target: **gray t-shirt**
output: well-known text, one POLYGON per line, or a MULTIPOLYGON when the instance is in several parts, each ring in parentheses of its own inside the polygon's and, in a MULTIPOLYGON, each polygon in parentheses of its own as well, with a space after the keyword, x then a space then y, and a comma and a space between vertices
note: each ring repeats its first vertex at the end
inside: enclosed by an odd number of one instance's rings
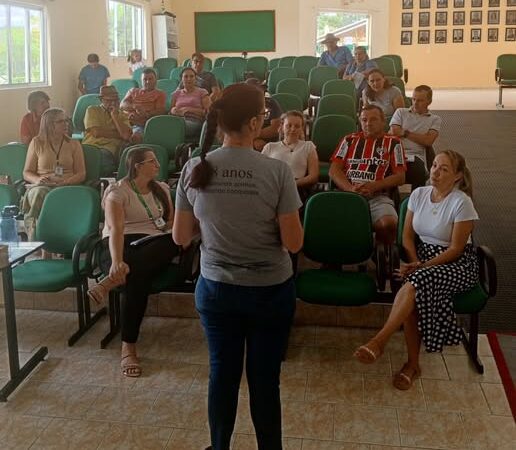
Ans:
POLYGON ((374 100, 367 98, 365 90, 363 92, 363 101, 368 104, 377 106, 381 108, 386 116, 392 116, 395 110, 393 104, 394 99, 403 95, 397 86, 391 86, 383 91, 380 95, 377 94, 374 100))
POLYGON ((281 214, 291 213, 297 210, 301 204, 292 172, 285 162, 267 157, 251 149, 222 147, 209 153, 207 159, 214 169, 214 175, 209 185, 203 190, 194 189, 189 187, 192 169, 201 161, 199 157, 190 160, 183 169, 178 186, 175 206, 177 210, 191 211, 200 222, 201 236, 201 275, 210 280, 245 286, 267 286, 282 283, 292 275, 291 261, 287 251, 282 247, 277 217, 281 214))
MULTIPOLYGON (((390 125, 398 125, 402 128, 411 132, 425 134, 430 130, 434 130, 439 133, 441 126, 442 119, 438 116, 429 112, 425 114, 420 114, 413 112, 411 108, 398 108, 395 112, 390 122, 390 125)), ((402 138, 402 143, 407 157, 412 156, 418 157, 424 162, 426 168, 426 152, 425 147, 407 138, 402 138)))

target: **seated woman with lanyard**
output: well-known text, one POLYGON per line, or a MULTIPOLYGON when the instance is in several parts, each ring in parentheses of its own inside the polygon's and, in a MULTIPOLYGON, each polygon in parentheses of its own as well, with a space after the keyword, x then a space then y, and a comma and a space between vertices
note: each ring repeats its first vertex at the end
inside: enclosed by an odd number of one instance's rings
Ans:
POLYGON ((247 84, 234 84, 223 90, 221 98, 212 103, 207 120, 207 132, 200 157, 190 159, 183 169, 177 191, 173 235, 177 245, 188 245, 199 232, 201 237, 201 274, 196 287, 195 302, 207 337, 210 357, 210 375, 208 401, 208 410, 212 450, 229 450, 236 417, 240 382, 245 359, 251 412, 259 450, 278 450, 282 449, 281 428, 281 408, 279 386, 281 362, 294 312, 296 300, 292 266, 288 251, 295 253, 301 248, 303 236, 298 210, 301 205, 292 172, 284 162, 267 157, 253 150, 253 141, 260 133, 266 111, 263 90, 247 84), (224 146, 208 153, 218 126, 224 133, 224 146))
POLYGON ((166 267, 178 253, 178 247, 172 242, 171 231, 174 212, 167 184, 155 180, 159 172, 159 164, 153 151, 145 148, 137 148, 130 151, 127 157, 127 176, 113 185, 109 186, 104 195, 105 222, 100 260, 100 267, 107 277, 88 291, 89 297, 100 304, 111 288, 124 284, 125 300, 122 304, 121 319, 122 355, 121 368, 123 375, 130 377, 138 377, 142 372, 136 352, 136 343, 146 308, 153 276, 166 267), (156 237, 146 244, 137 247, 130 245, 135 241, 151 235, 156 237))
POLYGON ((408 356, 408 360, 394 376, 392 385, 401 390, 407 390, 421 374, 419 363, 420 346, 422 341, 427 352, 441 352, 444 345, 457 345, 461 343, 461 331, 456 322, 452 299, 455 294, 468 290, 477 283, 479 270, 477 257, 471 238, 474 222, 479 219, 471 198, 472 192, 471 175, 461 154, 451 150, 437 153, 430 171, 430 186, 420 187, 413 191, 410 197, 403 232, 403 246, 408 260, 407 264, 401 266, 399 275, 406 281, 396 295, 392 309, 385 325, 369 342, 356 350, 355 357, 363 363, 371 363, 380 357, 390 337, 403 325, 408 356))
POLYGON ((25 229, 31 241, 34 236, 36 225, 45 197, 53 187, 82 184, 86 177, 86 171, 83 151, 79 142, 71 139, 67 134, 68 130, 68 120, 63 109, 57 108, 49 108, 42 114, 39 134, 30 141, 23 172, 24 180, 28 182, 27 191, 22 200, 22 211, 24 215, 25 229))

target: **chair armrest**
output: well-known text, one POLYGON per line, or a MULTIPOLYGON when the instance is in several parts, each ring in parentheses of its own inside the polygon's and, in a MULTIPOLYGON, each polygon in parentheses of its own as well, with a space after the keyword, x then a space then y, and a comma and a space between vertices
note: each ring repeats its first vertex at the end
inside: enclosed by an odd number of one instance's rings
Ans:
POLYGON ((98 244, 102 240, 98 233, 91 233, 91 234, 84 236, 75 244, 72 255, 72 264, 74 275, 75 277, 86 276, 95 278, 95 274, 93 272, 95 264, 94 257, 94 252, 98 244), (82 253, 86 252, 86 264, 85 268, 81 270, 80 265, 80 258, 82 253))
POLYGON ((404 69, 403 72, 403 78, 406 84, 408 81, 408 69, 404 69))
POLYGON ((479 273, 480 283, 483 289, 488 293, 489 297, 495 296, 497 291, 497 273, 496 262, 493 254, 487 246, 479 246, 476 248, 479 261, 479 273))
POLYGON ((501 70, 500 68, 496 68, 495 71, 495 80, 496 82, 500 82, 502 77, 501 74, 501 70))

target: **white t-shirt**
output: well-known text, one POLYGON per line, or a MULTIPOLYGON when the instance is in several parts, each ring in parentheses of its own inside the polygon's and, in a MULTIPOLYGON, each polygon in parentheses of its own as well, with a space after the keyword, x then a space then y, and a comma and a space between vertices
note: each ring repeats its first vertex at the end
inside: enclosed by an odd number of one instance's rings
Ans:
MULTIPOLYGON (((426 186, 415 189, 410 196, 408 204, 408 209, 413 212, 413 228, 423 242, 430 244, 444 246, 448 247, 451 243, 452 231, 454 223, 480 219, 475 209, 471 198, 461 190, 455 189, 440 202, 435 203, 431 201, 432 186, 426 186)), ((471 241, 471 235, 468 239, 469 244, 471 241)))
POLYGON ((281 160, 287 163, 293 172, 295 179, 300 179, 307 175, 308 167, 308 157, 313 153, 317 155, 315 145, 310 141, 304 141, 300 140, 294 145, 289 146, 284 144, 283 141, 267 143, 263 148, 262 153, 267 156, 272 158, 281 160))

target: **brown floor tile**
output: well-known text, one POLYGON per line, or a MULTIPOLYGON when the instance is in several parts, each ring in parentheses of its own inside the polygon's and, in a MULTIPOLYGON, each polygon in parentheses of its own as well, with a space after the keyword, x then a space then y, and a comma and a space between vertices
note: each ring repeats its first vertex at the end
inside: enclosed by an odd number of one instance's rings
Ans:
POLYGON ((311 402, 283 402, 282 406, 283 426, 283 435, 286 437, 316 439, 328 440, 333 438, 333 425, 334 405, 325 403, 311 402))
POLYGON ((172 434, 173 430, 169 428, 162 428, 147 426, 138 426, 131 424, 112 423, 98 450, 159 450, 164 449, 172 434))
POLYGON ((11 450, 28 449, 48 425, 52 419, 48 418, 5 414, 0 412, 0 445, 3 450, 11 450))
POLYGON ((368 341, 377 331, 373 329, 365 329, 342 327, 322 327, 318 326, 316 330, 316 345, 323 347, 341 347, 349 349, 354 349, 368 341))
POLYGON ((362 406, 352 406, 341 404, 335 404, 335 440, 359 443, 398 445, 400 444, 400 438, 398 430, 398 422, 395 409, 391 408, 362 406))
POLYGON ((171 361, 154 360, 148 362, 145 366, 145 374, 137 379, 134 389, 157 389, 170 391, 185 392, 189 390, 201 366, 197 365, 171 361))
POLYGON ((428 410, 439 411, 460 411, 473 410, 485 413, 489 412, 488 406, 486 402, 479 383, 467 383, 451 381, 437 380, 422 380, 423 388, 428 410))
POLYGON ((377 329, 383 326, 384 322, 384 316, 383 305, 366 305, 364 306, 337 308, 337 321, 336 325, 341 326, 345 326, 361 328, 373 328, 377 329))
POLYGON ((340 371, 353 374, 356 373, 360 373, 373 376, 391 376, 391 366, 389 354, 384 354, 376 361, 372 364, 364 364, 357 360, 353 355, 355 349, 342 348, 337 350, 337 362, 340 371))
POLYGON ((316 326, 300 326, 302 325, 292 327, 289 338, 289 345, 308 346, 314 346, 316 337, 316 326))
MULTIPOLYGON (((450 379, 443 357, 442 353, 427 353, 423 350, 420 355, 420 365, 422 373, 421 378, 448 380, 450 379)), ((407 360, 406 352, 390 352, 390 357, 393 371, 396 372, 402 367, 407 360)))
POLYGON ((294 319, 294 323, 297 325, 312 325, 337 326, 337 307, 331 306, 309 304, 298 300, 296 307, 296 311, 294 319))
POLYGON ((166 450, 204 450, 210 445, 210 434, 208 430, 196 430, 178 429, 174 429, 173 433, 166 447, 166 450))
POLYGON ((464 427, 468 436, 468 449, 477 450, 514 450, 516 441, 516 427, 513 417, 508 417, 484 415, 467 412, 463 413, 464 427))
POLYGON ((333 348, 315 347, 311 347, 289 346, 286 358, 283 364, 283 367, 293 369, 309 371, 326 370, 337 370, 337 350, 333 348))
POLYGON ((458 355, 444 355, 445 361, 451 380, 469 382, 477 382, 502 383, 493 357, 485 356, 481 357, 481 360, 484 366, 484 374, 479 374, 471 363, 468 356, 458 355))
POLYGON ((415 380, 410 390, 403 391, 396 389, 392 383, 392 377, 383 377, 381 378, 366 378, 364 384, 365 404, 370 405, 397 407, 425 410, 426 407, 420 380, 415 380))
MULTIPOLYGON (((361 444, 338 442, 325 441, 305 440, 304 438, 302 445, 302 450, 369 450, 370 446, 366 444, 361 444)), ((389 448, 392 449, 392 447, 389 448)))
POLYGON ((327 372, 312 372, 308 374, 308 385, 306 395, 306 400, 311 401, 337 403, 363 404, 364 400, 364 384, 362 374, 349 374, 336 371, 329 371, 327 372))
MULTIPOLYGON (((257 450, 258 448, 256 441, 256 437, 253 435, 240 434, 236 434, 233 441, 232 450, 257 450)), ((283 441, 283 450, 301 450, 302 441, 301 439, 285 438, 283 441)))
POLYGON ((508 416, 512 415, 505 391, 503 385, 499 384, 481 383, 481 387, 483 391, 489 407, 491 414, 508 416))
POLYGON ((154 402, 145 415, 144 422, 150 424, 158 426, 167 427, 195 429, 207 429, 207 399, 203 396, 197 396, 181 393, 161 391, 154 402), (194 416, 196 420, 189 420, 194 416))
POLYGON ((109 424, 103 422, 93 421, 62 419, 52 419, 51 423, 47 427, 32 446, 30 450, 55 450, 59 449, 96 450, 109 430, 109 424))
POLYGON ((467 449, 467 436, 459 414, 448 412, 431 412, 407 410, 398 409, 398 413, 401 437, 401 444, 405 446, 422 447, 446 449, 467 449))
POLYGON ((292 369, 285 367, 281 370, 280 386, 281 400, 304 401, 307 387, 307 372, 302 370, 292 369))

